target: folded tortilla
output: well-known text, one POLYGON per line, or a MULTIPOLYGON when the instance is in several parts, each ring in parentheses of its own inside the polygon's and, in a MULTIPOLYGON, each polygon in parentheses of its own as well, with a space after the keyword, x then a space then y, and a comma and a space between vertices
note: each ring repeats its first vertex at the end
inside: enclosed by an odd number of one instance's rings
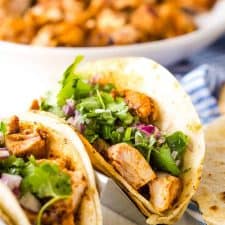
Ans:
POLYGON ((116 59, 99 60, 85 63, 79 67, 76 71, 79 76, 89 80, 95 80, 97 78, 106 83, 111 83, 117 88, 123 90, 130 90, 142 93, 148 96, 154 100, 158 107, 160 118, 157 122, 157 126, 162 130, 168 133, 174 132, 178 130, 181 131, 188 136, 190 142, 183 158, 183 164, 182 168, 185 172, 180 175, 183 185, 183 189, 177 202, 169 209, 163 212, 158 212, 153 206, 149 200, 144 197, 127 182, 102 156, 87 140, 83 135, 79 135, 84 144, 92 162, 95 168, 108 176, 112 177, 125 191, 135 203, 141 211, 147 218, 147 224, 173 224, 181 217, 187 206, 191 198, 197 189, 201 176, 202 166, 205 150, 203 133, 201 123, 188 95, 187 95, 178 82, 167 70, 155 62, 144 58, 114 58, 116 59))
MULTIPOLYGON (((78 171, 82 172, 83 179, 87 182, 86 188, 82 195, 82 197, 76 210, 75 220, 74 224, 87 225, 93 224, 96 225, 101 225, 102 223, 101 208, 98 193, 96 187, 95 178, 91 164, 83 145, 78 136, 74 133, 73 129, 66 124, 60 119, 49 113, 41 112, 28 112, 17 116, 21 123, 32 128, 34 126, 40 126, 46 134, 46 151, 51 152, 55 151, 56 148, 59 153, 59 159, 63 159, 68 156, 71 161, 71 165, 75 166, 74 172, 78 171)), ((0 182, 0 206, 1 212, 7 220, 6 224, 19 225, 30 225, 31 222, 26 215, 24 209, 20 206, 19 202, 13 193, 8 189, 6 185, 0 182)), ((43 157, 37 159, 43 160, 48 159, 43 157)), ((27 153, 24 155, 29 156, 27 153)), ((38 154, 38 152, 34 154, 38 154)))
POLYGON ((225 117, 221 117, 205 127, 206 149, 206 155, 203 170, 202 180, 199 188, 193 198, 193 200, 197 202, 200 210, 206 223, 210 225, 225 225, 225 117))

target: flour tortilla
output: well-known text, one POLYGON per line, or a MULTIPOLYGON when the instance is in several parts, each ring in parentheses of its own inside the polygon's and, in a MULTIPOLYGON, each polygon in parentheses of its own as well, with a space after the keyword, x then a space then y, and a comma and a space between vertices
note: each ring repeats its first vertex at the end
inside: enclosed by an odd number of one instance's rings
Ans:
MULTIPOLYGON (((43 112, 33 111, 18 115, 21 122, 30 123, 37 123, 44 127, 48 134, 48 148, 51 149, 60 148, 64 154, 72 158, 75 162, 77 168, 83 171, 86 177, 88 184, 87 189, 82 199, 80 207, 78 212, 79 220, 78 225, 102 225, 102 220, 100 203, 96 186, 95 179, 92 167, 90 161, 82 143, 79 138, 70 126, 69 126, 62 120, 49 113, 43 112)), ((0 182, 0 208, 5 215, 12 221, 12 225, 30 225, 30 223, 26 217, 18 202, 14 196, 5 185, 0 182)))
POLYGON ((202 180, 199 188, 196 194, 194 195, 193 200, 197 202, 202 213, 203 217, 207 224, 214 225, 225 225, 225 117, 222 117, 205 127, 206 149, 206 153, 205 162, 203 170, 202 180))
POLYGON ((178 201, 173 208, 163 213, 158 213, 147 199, 146 199, 130 186, 98 152, 94 149, 84 137, 79 135, 84 144, 91 159, 92 163, 96 169, 113 178, 127 193, 147 218, 147 224, 173 224, 181 217, 198 186, 200 180, 205 149, 203 133, 202 127, 197 114, 192 104, 190 99, 178 82, 167 70, 155 62, 145 58, 116 58, 114 59, 99 60, 85 63, 78 68, 78 73, 81 77, 91 79, 99 78, 113 84, 119 89, 129 89, 143 93, 151 97, 158 105, 161 118, 157 125, 160 129, 169 133, 179 130, 188 135, 190 143, 184 157, 183 169, 188 171, 182 175, 184 189, 178 201))

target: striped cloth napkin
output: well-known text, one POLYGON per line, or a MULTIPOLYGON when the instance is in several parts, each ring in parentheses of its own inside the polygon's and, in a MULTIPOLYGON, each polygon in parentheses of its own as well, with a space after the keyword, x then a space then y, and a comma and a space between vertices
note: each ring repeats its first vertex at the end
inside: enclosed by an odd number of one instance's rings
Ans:
POLYGON ((183 76, 177 75, 177 77, 180 81, 181 84, 186 91, 190 95, 192 102, 196 109, 200 117, 202 124, 206 124, 210 122, 220 115, 219 111, 216 97, 218 96, 218 90, 221 84, 225 82, 225 71, 221 68, 207 65, 203 65, 183 76))

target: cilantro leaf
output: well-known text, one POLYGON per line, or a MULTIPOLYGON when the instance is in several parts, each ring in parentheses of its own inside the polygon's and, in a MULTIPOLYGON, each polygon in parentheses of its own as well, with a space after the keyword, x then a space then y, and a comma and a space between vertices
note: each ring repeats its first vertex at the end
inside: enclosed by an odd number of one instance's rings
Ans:
POLYGON ((26 164, 22 158, 16 158, 16 157, 11 155, 11 157, 10 155, 7 159, 1 160, 0 161, 0 171, 1 173, 5 172, 3 173, 8 173, 14 175, 20 175, 24 169, 26 165, 26 164))
POLYGON ((27 168, 24 172, 24 178, 22 181, 21 188, 23 193, 30 192, 34 194, 39 198, 54 197, 66 195, 70 195, 72 190, 71 189, 71 183, 69 175, 60 171, 59 167, 55 164, 47 162, 42 162, 44 163, 37 164, 31 161, 30 160, 27 164, 27 168))
POLYGON ((161 147, 157 149, 155 147, 152 152, 152 158, 155 166, 159 169, 166 172, 170 172, 173 175, 177 176, 179 175, 181 171, 180 170, 176 164, 175 160, 173 159, 171 155, 171 151, 167 144, 165 144, 161 147))
POLYGON ((176 151, 177 153, 177 158, 180 158, 183 154, 187 147, 188 143, 188 138, 183 132, 179 131, 178 131, 174 133, 169 136, 166 137, 166 141, 168 145, 171 150, 172 151, 176 151))
POLYGON ((78 64, 83 60, 83 56, 77 56, 73 64, 69 66, 65 72, 64 72, 62 81, 61 82, 62 87, 57 96, 57 102, 59 106, 63 106, 68 98, 70 98, 74 96, 77 98, 79 98, 79 96, 88 93, 89 91, 90 85, 89 87, 87 83, 85 86, 85 83, 80 79, 78 79, 78 77, 76 73, 75 74, 75 70, 78 64))
POLYGON ((63 88, 68 81, 69 80, 70 80, 72 76, 73 79, 74 72, 76 68, 84 58, 82 55, 78 55, 75 59, 73 63, 67 68, 63 75, 63 78, 61 82, 63 88))
POLYGON ((5 135, 7 131, 7 127, 5 123, 2 121, 0 123, 0 134, 1 132, 4 136, 5 135))

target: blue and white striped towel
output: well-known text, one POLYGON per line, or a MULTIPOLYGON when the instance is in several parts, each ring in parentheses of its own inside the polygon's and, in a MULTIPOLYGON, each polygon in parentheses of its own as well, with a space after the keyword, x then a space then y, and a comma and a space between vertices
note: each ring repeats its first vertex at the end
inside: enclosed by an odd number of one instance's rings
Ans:
POLYGON ((203 65, 182 77, 178 75, 178 78, 186 91, 190 96, 203 124, 207 124, 220 115, 218 107, 217 102, 216 96, 218 95, 218 90, 221 84, 225 82, 225 70, 211 66, 203 65))
MULTIPOLYGON (((225 81, 225 72, 223 68, 212 66, 207 65, 203 65, 189 73, 184 76, 177 76, 185 90, 189 94, 196 109, 200 117, 202 123, 205 124, 209 123, 220 115, 217 102, 218 91, 220 87, 225 81)), ((188 209, 189 213, 198 221, 200 225, 206 225, 200 213, 197 205, 193 202, 190 202, 188 209)))

